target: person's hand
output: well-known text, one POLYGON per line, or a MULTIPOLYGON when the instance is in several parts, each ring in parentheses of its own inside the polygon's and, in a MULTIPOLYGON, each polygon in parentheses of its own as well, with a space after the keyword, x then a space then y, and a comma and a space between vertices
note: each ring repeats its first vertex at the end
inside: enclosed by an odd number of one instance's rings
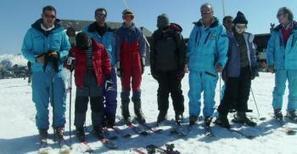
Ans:
POLYGON ((215 67, 215 68, 218 73, 222 73, 223 71, 223 67, 219 64, 218 63, 215 67))
POLYGON ((48 56, 53 58, 58 59, 59 58, 59 54, 55 51, 49 50, 48 52, 48 56))
POLYGON ((41 55, 36 57, 36 61, 39 63, 44 64, 45 60, 45 55, 41 55))
POLYGON ((267 71, 271 73, 275 73, 274 65, 269 65, 267 69, 267 71))
POLYGON ((73 71, 75 67, 75 58, 70 56, 70 57, 67 58, 67 68, 71 71, 73 71))

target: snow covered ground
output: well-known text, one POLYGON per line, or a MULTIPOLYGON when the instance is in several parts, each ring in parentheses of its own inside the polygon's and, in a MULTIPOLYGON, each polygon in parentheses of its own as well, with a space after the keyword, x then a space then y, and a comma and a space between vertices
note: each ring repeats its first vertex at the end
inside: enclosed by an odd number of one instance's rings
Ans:
MULTIPOLYGON (((235 126, 235 128, 247 134, 259 135, 255 139, 251 140, 239 135, 217 127, 212 128, 216 138, 204 138, 201 123, 189 134, 187 138, 182 138, 178 139, 169 135, 169 130, 164 130, 163 134, 153 134, 146 137, 134 136, 130 139, 125 139, 121 138, 115 141, 119 145, 119 149, 111 151, 105 148, 90 135, 88 137, 90 144, 96 153, 136 153, 131 149, 144 147, 149 144, 154 144, 164 147, 164 144, 171 143, 175 143, 175 148, 183 153, 218 153, 222 154, 239 153, 259 153, 263 154, 282 153, 297 153, 297 135, 289 136, 271 119, 272 115, 271 100, 272 102, 272 93, 274 82, 274 76, 267 73, 261 73, 259 78, 253 81, 253 90, 262 116, 266 117, 266 121, 258 121, 258 126, 255 128, 250 128, 235 126)), ((37 130, 35 126, 35 110, 33 102, 31 100, 31 89, 26 80, 20 79, 6 79, 0 81, 0 94, 1 98, 0 103, 0 153, 8 154, 17 153, 36 153, 38 147, 37 140, 38 142, 37 130)), ((156 99, 157 83, 146 71, 143 81, 142 91, 143 101, 143 111, 149 123, 156 121, 158 113, 156 99)), ((185 97, 185 105, 186 107, 185 116, 188 117, 188 100, 187 96, 188 88, 188 80, 187 75, 183 81, 183 90, 185 97)), ((255 111, 249 114, 250 116, 257 117, 255 106, 252 97, 249 98, 249 107, 255 111)), ((174 114, 171 104, 168 116, 169 119, 174 118, 174 114)), ((77 142, 73 146, 73 153, 79 153, 79 148, 77 142)), ((219 94, 219 88, 217 88, 216 103, 218 106, 219 94)), ((297 124, 288 123, 287 125, 291 127, 297 128, 297 124)), ((88 115, 87 125, 91 125, 90 118, 88 115)), ((51 153, 58 153, 58 149, 53 149, 51 153)), ((72 109, 72 119, 74 119, 73 114, 74 109, 72 109)), ((66 115, 68 120, 68 106, 66 115)), ((118 115, 120 115, 120 108, 118 108, 118 115)), ((68 122, 66 128, 67 134, 68 132, 68 122)), ((133 111, 131 102, 130 110, 133 111)), ((285 102, 287 102, 287 98, 284 98, 285 102)), ((72 97, 74 97, 74 89, 72 97)), ((67 99, 67 106, 69 104, 67 99)))

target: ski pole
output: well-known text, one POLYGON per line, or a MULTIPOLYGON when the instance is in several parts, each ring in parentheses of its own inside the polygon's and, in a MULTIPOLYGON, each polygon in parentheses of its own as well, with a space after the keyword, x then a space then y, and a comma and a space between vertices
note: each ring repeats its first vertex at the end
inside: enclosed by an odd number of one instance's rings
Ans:
POLYGON ((72 101, 72 77, 73 73, 72 72, 74 71, 70 70, 69 85, 69 138, 70 146, 72 142, 72 138, 71 136, 72 132, 71 125, 71 115, 72 101))
POLYGON ((256 101, 252 87, 251 86, 251 91, 254 102, 257 112, 258 116, 258 119, 262 121, 266 119, 265 117, 261 117, 258 106, 256 101))

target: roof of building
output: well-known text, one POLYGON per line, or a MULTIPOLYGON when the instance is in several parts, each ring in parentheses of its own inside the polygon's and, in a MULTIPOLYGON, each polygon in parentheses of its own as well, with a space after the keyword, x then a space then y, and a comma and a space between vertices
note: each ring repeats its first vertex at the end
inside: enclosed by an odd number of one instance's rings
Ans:
MULTIPOLYGON (((62 26, 66 29, 70 27, 73 27, 76 31, 80 31, 86 26, 90 24, 95 21, 87 20, 74 20, 66 19, 62 19, 61 22, 62 26)), ((122 23, 120 22, 106 22, 108 26, 109 26, 113 29, 117 29, 121 27, 122 23)), ((146 37, 150 37, 152 34, 152 32, 151 31, 144 27, 141 27, 139 28, 143 28, 143 32, 146 37)))

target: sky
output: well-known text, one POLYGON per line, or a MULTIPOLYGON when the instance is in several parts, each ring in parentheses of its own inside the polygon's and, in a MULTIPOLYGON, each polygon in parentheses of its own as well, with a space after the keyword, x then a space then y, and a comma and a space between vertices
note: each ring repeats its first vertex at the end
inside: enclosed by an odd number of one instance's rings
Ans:
POLYGON ((269 32, 270 23, 277 23, 276 15, 277 11, 280 7, 287 6, 292 10, 294 14, 297 14, 297 0, 1 0, 0 3, 0 19, 2 20, 0 26, 0 55, 5 53, 12 54, 21 53, 21 49, 23 38, 26 32, 30 27, 32 23, 36 21, 41 16, 42 8, 46 5, 53 5, 57 10, 57 18, 63 19, 94 20, 94 9, 101 7, 105 7, 108 11, 107 21, 121 22, 121 11, 127 7, 134 11, 135 15, 135 22, 137 26, 143 26, 154 32, 156 28, 156 19, 159 14, 166 13, 169 17, 171 22, 179 23, 184 29, 183 34, 186 39, 193 28, 192 22, 197 21, 200 17, 200 5, 207 2, 214 6, 214 13, 221 21, 223 17, 223 1, 225 5, 225 15, 237 16, 236 14, 239 10, 244 13, 249 22, 248 27, 248 31, 256 34, 269 32))

